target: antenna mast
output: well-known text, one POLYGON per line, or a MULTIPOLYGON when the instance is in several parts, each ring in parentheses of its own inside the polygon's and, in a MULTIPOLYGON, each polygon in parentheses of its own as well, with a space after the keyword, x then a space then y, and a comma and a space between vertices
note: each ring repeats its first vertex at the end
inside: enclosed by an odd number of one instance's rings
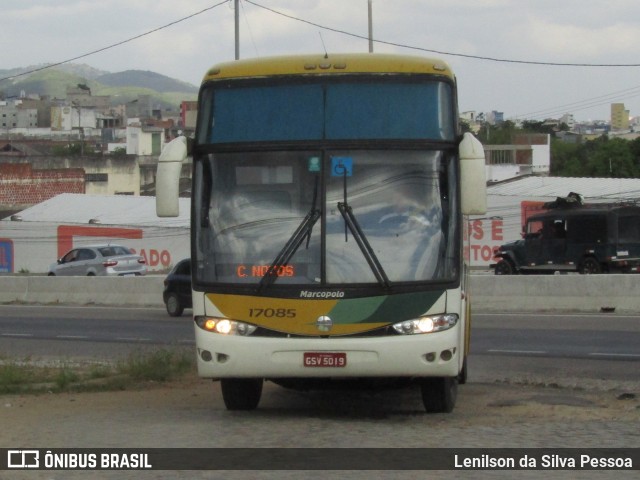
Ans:
POLYGON ((235 60, 239 60, 240 56, 239 47, 239 0, 235 0, 234 2, 235 26, 235 60))
POLYGON ((373 41, 372 8, 372 0, 368 0, 368 27, 369 49, 369 53, 373 53, 373 41))

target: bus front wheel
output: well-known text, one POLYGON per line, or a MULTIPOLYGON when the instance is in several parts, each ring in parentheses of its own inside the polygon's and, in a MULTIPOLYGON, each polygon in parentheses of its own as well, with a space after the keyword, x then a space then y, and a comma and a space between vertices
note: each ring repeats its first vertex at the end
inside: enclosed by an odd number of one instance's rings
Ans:
POLYGON ((421 391, 424 408, 429 413, 450 413, 453 409, 456 403, 458 382, 457 377, 438 377, 434 378, 426 378, 421 381, 421 391))
POLYGON ((222 394, 225 405, 228 410, 252 410, 256 409, 260 400, 263 386, 263 379, 221 379, 221 386, 222 394))

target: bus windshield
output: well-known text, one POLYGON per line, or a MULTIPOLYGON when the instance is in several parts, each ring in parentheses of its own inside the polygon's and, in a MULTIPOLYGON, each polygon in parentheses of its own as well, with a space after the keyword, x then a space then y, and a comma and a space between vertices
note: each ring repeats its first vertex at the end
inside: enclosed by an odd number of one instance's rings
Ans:
POLYGON ((457 276, 458 246, 452 240, 458 224, 454 202, 456 197, 452 156, 440 150, 381 150, 369 150, 232 152, 209 154, 196 163, 195 251, 197 268, 194 277, 195 283, 262 285, 269 269, 275 269, 273 281, 279 285, 323 286, 376 285, 381 283, 371 263, 374 258, 390 284, 451 280, 457 276), (342 213, 346 206, 360 231, 349 226, 347 216, 342 213), (359 236, 371 247, 367 252, 359 243, 359 236))

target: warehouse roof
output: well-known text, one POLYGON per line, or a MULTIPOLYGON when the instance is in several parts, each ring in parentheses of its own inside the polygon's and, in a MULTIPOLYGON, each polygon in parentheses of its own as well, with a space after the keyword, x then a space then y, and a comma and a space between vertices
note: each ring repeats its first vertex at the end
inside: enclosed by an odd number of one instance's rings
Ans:
POLYGON ((95 223, 109 225, 124 225, 170 227, 189 227, 190 211, 190 198, 179 198, 180 216, 173 218, 160 218, 156 216, 155 197, 147 196, 107 195, 93 195, 64 193, 22 211, 17 214, 24 221, 81 224, 95 223))
POLYGON ((526 197, 532 200, 560 197, 565 197, 571 192, 579 193, 583 197, 583 201, 587 203, 596 202, 612 202, 636 200, 640 201, 640 179, 601 178, 526 176, 494 184, 488 187, 488 195, 495 197, 526 197))

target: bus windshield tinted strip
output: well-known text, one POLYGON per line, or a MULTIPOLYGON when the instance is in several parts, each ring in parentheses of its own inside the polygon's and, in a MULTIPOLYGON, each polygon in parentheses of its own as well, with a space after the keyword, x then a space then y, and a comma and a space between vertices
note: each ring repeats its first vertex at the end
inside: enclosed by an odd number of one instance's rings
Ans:
POLYGON ((451 113, 453 98, 451 86, 443 82, 416 83, 395 81, 388 82, 377 83, 313 84, 291 84, 271 86, 247 86, 213 90, 212 102, 213 114, 207 139, 201 143, 223 144, 237 142, 260 142, 330 140, 386 139, 453 141, 455 137, 455 119, 451 113))

